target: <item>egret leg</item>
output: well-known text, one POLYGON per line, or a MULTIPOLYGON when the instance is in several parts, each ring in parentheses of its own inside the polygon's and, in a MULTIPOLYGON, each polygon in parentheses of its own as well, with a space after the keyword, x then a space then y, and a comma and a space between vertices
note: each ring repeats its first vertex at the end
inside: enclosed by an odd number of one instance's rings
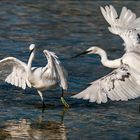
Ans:
POLYGON ((62 88, 61 100, 62 104, 67 108, 69 108, 69 104, 65 101, 64 96, 64 92, 62 88))
POLYGON ((39 95, 40 95, 42 102, 42 107, 45 108, 46 106, 44 102, 43 95, 41 91, 37 90, 39 95))
POLYGON ((61 124, 63 122, 66 111, 67 113, 68 108, 64 107, 62 112, 61 113, 61 124))

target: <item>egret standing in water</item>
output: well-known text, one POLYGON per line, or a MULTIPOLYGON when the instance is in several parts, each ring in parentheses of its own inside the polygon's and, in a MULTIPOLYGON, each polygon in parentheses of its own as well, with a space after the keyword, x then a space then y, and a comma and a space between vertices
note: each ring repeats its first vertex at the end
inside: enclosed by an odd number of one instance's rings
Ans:
POLYGON ((71 97, 80 99, 80 98, 89 100, 91 102, 97 102, 98 104, 107 102, 108 98, 114 101, 114 100, 119 101, 119 100, 126 101, 129 99, 132 99, 140 97, 140 17, 136 19, 136 15, 130 10, 125 7, 123 7, 121 13, 119 17, 116 11, 112 5, 108 6, 105 6, 105 8, 101 7, 101 11, 104 17, 109 24, 110 24, 109 31, 120 36, 124 41, 125 45, 125 49, 126 51, 124 55, 121 58, 113 60, 108 60, 106 52, 102 49, 96 46, 94 46, 90 48, 86 51, 76 56, 79 56, 83 54, 98 54, 101 58, 101 63, 105 66, 111 68, 116 68, 112 72, 105 76, 91 83, 91 85, 87 88, 81 92, 71 97))
POLYGON ((63 67, 62 67, 58 58, 54 53, 47 50, 45 50, 43 51, 48 61, 47 65, 44 67, 32 67, 32 62, 34 58, 36 49, 34 44, 31 44, 29 48, 30 52, 30 56, 27 64, 21 61, 16 58, 12 57, 8 57, 0 61, 0 74, 4 77, 6 82, 11 84, 23 88, 21 89, 25 89, 27 85, 29 88, 33 87, 38 90, 37 91, 41 98, 43 105, 43 109, 45 106, 42 91, 59 86, 63 89, 62 90, 61 100, 65 107, 68 107, 68 105, 64 99, 63 96, 63 90, 67 90, 67 84, 66 73, 63 67))

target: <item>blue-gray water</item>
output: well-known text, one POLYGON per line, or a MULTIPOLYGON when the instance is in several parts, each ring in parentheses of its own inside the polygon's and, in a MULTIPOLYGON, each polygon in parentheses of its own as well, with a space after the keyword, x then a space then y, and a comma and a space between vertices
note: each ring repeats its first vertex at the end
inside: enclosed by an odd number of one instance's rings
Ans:
POLYGON ((93 45, 99 45, 107 51, 109 58, 118 58, 124 53, 121 39, 108 31, 107 26, 108 26, 100 12, 99 6, 104 6, 107 4, 113 4, 119 13, 123 5, 126 6, 135 12, 139 17, 140 15, 139 9, 140 5, 140 1, 105 1, 79 0, 75 1, 57 0, 6 0, 0 0, 0 59, 9 56, 14 56, 23 61, 27 62, 29 54, 28 47, 30 43, 35 43, 38 49, 34 62, 34 66, 41 66, 46 64, 47 62, 42 51, 46 49, 56 52, 69 74, 68 80, 69 84, 68 94, 65 96, 70 106, 69 110, 65 111, 60 101, 60 94, 61 90, 57 89, 44 92, 45 102, 47 105, 47 109, 42 114, 40 97, 34 89, 28 89, 24 91, 22 89, 15 87, 3 82, 0 82, 0 139, 12 140, 56 140, 54 139, 63 140, 84 140, 88 139, 95 140, 136 140, 140 139, 140 115, 139 110, 140 98, 126 102, 115 102, 109 101, 108 103, 99 105, 81 100, 75 100, 70 98, 71 95, 79 92, 86 87, 88 83, 110 72, 111 70, 102 66, 98 56, 87 56, 74 59, 69 58, 93 45))

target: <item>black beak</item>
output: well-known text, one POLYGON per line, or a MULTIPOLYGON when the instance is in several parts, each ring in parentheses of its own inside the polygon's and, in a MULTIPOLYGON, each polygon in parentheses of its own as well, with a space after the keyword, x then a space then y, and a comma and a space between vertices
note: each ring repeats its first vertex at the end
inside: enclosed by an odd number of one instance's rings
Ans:
POLYGON ((92 51, 86 51, 84 52, 83 52, 79 54, 76 54, 78 55, 71 57, 74 58, 75 58, 88 53, 92 51))
POLYGON ((30 56, 33 51, 32 49, 29 54, 29 58, 30 56))
POLYGON ((35 48, 31 50, 29 54, 29 58, 31 54, 34 50, 35 50, 35 48))

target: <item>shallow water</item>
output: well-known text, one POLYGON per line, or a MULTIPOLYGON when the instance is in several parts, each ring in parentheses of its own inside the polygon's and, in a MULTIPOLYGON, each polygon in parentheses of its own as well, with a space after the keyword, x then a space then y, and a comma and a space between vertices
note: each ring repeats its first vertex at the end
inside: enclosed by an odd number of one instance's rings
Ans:
POLYGON ((34 0, 0 0, 0 59, 9 56, 14 56, 23 61, 27 62, 29 54, 28 47, 30 43, 35 43, 37 46, 36 60, 35 58, 33 66, 41 66, 46 64, 46 59, 42 52, 45 49, 54 51, 59 57, 69 74, 69 87, 66 99, 70 105, 70 110, 64 110, 60 100, 60 89, 46 91, 44 94, 47 107, 43 114, 40 107, 41 103, 40 98, 34 89, 28 89, 24 91, 22 89, 15 87, 3 82, 0 83, 0 131, 0 139, 11 139, 15 140, 22 139, 49 140, 60 139, 64 140, 68 139, 73 140, 83 140, 87 139, 98 140, 129 140, 140 139, 140 117, 139 108, 140 98, 126 102, 115 102, 109 101, 108 103, 99 105, 81 100, 76 100, 69 98, 73 94, 77 93, 86 87, 88 83, 110 72, 111 70, 102 66, 98 56, 87 56, 74 59, 69 58, 93 45, 99 45, 107 51, 109 58, 118 58, 124 53, 122 45, 122 40, 117 36, 113 35, 108 31, 106 22, 100 12, 99 6, 104 6, 107 4, 113 4, 118 11, 120 11, 122 6, 126 6, 135 12, 139 17, 140 15, 139 11, 140 1, 79 1, 60 1, 52 0, 48 1, 40 0, 32 1, 34 0))

